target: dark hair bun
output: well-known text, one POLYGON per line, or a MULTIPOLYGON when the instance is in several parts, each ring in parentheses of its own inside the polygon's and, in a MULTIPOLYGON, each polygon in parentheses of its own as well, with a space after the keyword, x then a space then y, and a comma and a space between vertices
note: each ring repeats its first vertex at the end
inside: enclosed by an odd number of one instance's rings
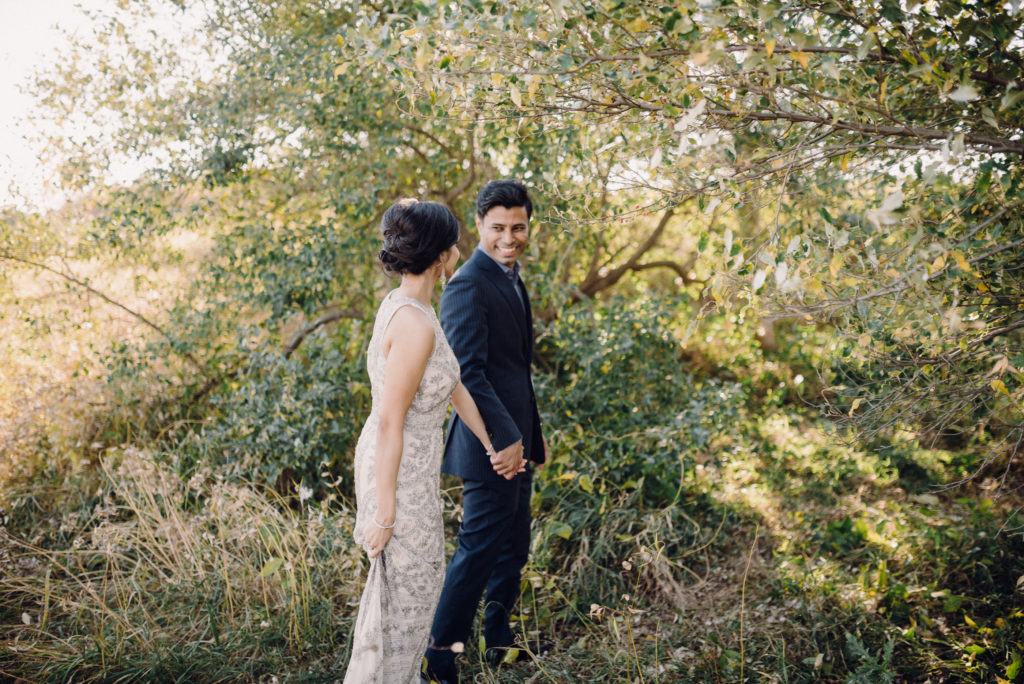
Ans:
POLYGON ((459 235, 459 223, 450 209, 444 205, 434 202, 423 202, 412 199, 405 199, 397 202, 386 210, 381 221, 384 244, 377 257, 386 271, 393 274, 413 273, 421 274, 437 261, 441 254, 457 242, 459 235))

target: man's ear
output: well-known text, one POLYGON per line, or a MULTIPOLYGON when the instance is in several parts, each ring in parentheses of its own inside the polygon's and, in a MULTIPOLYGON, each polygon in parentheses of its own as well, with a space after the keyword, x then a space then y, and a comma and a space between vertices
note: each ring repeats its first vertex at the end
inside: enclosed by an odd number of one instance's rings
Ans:
POLYGON ((480 215, 474 214, 475 223, 478 233, 482 235, 483 224, 480 215))

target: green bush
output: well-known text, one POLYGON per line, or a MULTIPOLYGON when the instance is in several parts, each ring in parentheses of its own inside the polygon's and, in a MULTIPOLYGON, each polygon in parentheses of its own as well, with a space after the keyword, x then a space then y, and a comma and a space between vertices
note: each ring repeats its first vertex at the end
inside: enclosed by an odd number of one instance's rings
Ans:
MULTIPOLYGON (((210 414, 200 430, 190 433, 182 442, 186 455, 185 466, 189 471, 206 466, 223 475, 270 485, 282 484, 287 488, 299 485, 315 490, 341 476, 341 493, 351 493, 351 454, 370 406, 370 390, 363 357, 349 354, 325 333, 306 339, 302 356, 287 358, 277 349, 258 348, 250 352, 245 368, 212 397, 210 414)), ((357 336, 361 330, 355 323, 349 332, 357 336)))
POLYGON ((683 304, 671 298, 626 300, 617 298, 590 308, 576 307, 551 324, 541 337, 540 351, 554 372, 539 379, 538 388, 546 424, 558 453, 572 454, 571 459, 556 460, 555 468, 561 475, 572 470, 594 482, 601 479, 617 487, 642 489, 644 506, 666 506, 675 500, 685 474, 693 467, 695 455, 711 453, 715 438, 730 431, 746 398, 739 384, 713 378, 697 379, 684 364, 683 350, 673 330, 683 304))

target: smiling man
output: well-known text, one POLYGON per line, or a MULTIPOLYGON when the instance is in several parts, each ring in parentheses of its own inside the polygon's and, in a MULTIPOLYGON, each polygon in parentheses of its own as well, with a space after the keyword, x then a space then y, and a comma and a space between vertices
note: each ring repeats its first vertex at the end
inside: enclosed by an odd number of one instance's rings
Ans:
POLYGON ((458 682, 455 657, 468 640, 481 595, 485 595, 484 633, 487 659, 495 665, 503 661, 511 648, 526 649, 512 633, 508 619, 519 596, 521 570, 527 561, 530 542, 532 465, 528 462, 544 463, 547 449, 541 430, 531 374, 533 354, 533 326, 529 298, 519 274, 519 261, 528 243, 532 204, 524 184, 516 180, 500 180, 487 183, 477 196, 476 223, 480 236, 479 246, 451 280, 441 297, 441 322, 449 342, 459 361, 462 380, 480 410, 496 453, 490 457, 455 413, 448 427, 442 470, 463 480, 463 518, 455 552, 449 564, 431 632, 424 681, 458 682))

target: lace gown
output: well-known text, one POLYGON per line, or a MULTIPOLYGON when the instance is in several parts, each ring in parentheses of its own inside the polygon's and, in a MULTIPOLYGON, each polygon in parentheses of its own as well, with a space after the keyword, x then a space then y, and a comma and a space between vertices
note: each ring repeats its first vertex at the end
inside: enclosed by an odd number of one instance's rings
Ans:
POLYGON ((345 678, 345 684, 379 683, 388 684, 418 682, 421 660, 428 641, 431 623, 444 579, 444 542, 439 478, 443 447, 443 427, 450 399, 460 377, 458 361, 447 342, 434 310, 413 299, 390 293, 383 301, 377 314, 367 356, 373 407, 357 443, 354 466, 357 509, 355 540, 364 546, 363 532, 377 514, 374 462, 380 400, 384 381, 384 359, 381 349, 383 334, 395 313, 404 306, 414 306, 428 315, 435 329, 435 346, 404 423, 402 456, 397 479, 396 522, 392 537, 382 553, 371 562, 355 625, 351 658, 345 678))

